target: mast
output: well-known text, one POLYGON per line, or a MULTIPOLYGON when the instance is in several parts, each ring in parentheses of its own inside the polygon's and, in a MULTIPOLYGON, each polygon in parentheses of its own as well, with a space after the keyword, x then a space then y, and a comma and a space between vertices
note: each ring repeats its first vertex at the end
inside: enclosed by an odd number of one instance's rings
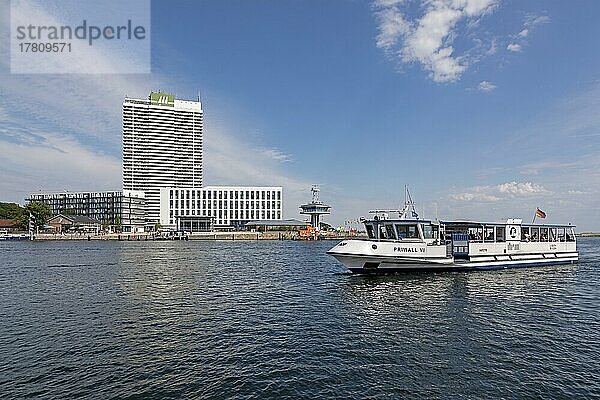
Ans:
POLYGON ((419 217, 415 207, 407 185, 404 185, 405 191, 405 200, 403 209, 399 213, 399 219, 418 219, 419 217))

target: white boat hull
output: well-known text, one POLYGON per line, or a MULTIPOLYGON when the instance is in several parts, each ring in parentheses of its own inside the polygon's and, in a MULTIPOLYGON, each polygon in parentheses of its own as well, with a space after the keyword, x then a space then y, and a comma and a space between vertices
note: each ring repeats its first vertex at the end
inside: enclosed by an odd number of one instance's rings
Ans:
POLYGON ((400 244, 392 242, 388 243, 379 241, 359 240, 349 240, 340 243, 327 252, 347 267, 351 272, 360 274, 375 273, 386 273, 416 271, 438 271, 461 270, 496 269, 550 265, 575 264, 578 260, 578 251, 560 251, 533 253, 518 253, 512 254, 502 253, 494 255, 489 253, 484 256, 473 256, 466 260, 456 259, 450 255, 446 255, 446 246, 429 246, 417 243, 400 244), (396 253, 405 253, 400 255, 396 253))

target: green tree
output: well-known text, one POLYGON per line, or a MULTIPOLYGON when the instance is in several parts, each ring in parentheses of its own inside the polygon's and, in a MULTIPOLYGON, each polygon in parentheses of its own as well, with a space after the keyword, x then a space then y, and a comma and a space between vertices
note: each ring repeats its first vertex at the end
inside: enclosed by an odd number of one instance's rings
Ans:
POLYGON ((19 205, 15 203, 0 203, 0 219, 20 220, 25 213, 26 215, 25 209, 19 205))
POLYGON ((18 222, 19 228, 26 230, 28 225, 27 221, 28 217, 28 213, 24 208, 19 205, 15 203, 0 203, 0 219, 7 219, 12 220, 18 222))
POLYGON ((34 223, 35 227, 39 229, 44 227, 47 221, 52 215, 50 207, 46 204, 42 202, 32 202, 25 207, 26 212, 31 214, 34 219, 34 223))
POLYGON ((76 210, 68 208, 69 209, 63 209, 61 210, 61 214, 67 216, 72 216, 76 215, 76 210))

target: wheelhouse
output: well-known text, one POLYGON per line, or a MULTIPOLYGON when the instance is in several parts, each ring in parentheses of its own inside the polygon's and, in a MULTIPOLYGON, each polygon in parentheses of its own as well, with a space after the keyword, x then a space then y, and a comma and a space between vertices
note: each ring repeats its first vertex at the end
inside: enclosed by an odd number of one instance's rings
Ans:
POLYGON ((439 241, 440 235, 440 224, 429 220, 381 219, 376 219, 364 221, 365 228, 369 239, 379 241, 399 241, 422 242, 433 243, 439 241))

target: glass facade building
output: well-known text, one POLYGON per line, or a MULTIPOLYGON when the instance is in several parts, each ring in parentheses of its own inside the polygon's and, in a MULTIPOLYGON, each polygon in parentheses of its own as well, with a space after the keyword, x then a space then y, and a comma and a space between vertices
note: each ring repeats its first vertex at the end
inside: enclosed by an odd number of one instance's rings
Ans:
POLYGON ((145 199, 143 191, 123 191, 85 192, 42 192, 32 193, 27 197, 26 202, 43 202, 49 206, 53 216, 61 214, 86 216, 99 221, 104 227, 126 232, 137 232, 143 229, 145 221, 145 199))

